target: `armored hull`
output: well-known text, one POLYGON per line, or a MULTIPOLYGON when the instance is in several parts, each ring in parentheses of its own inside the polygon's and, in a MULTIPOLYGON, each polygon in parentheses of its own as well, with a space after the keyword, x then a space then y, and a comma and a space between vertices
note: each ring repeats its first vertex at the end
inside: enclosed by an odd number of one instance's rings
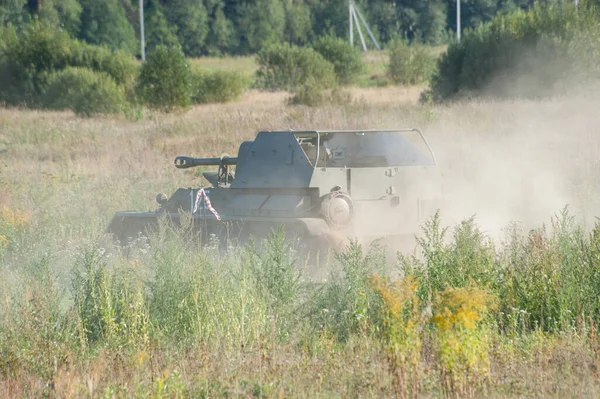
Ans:
POLYGON ((115 213, 107 229, 122 243, 159 228, 161 218, 183 225, 192 233, 204 240, 213 235, 229 246, 244 243, 249 237, 264 238, 275 228, 284 227, 287 235, 318 248, 334 247, 346 238, 385 237, 415 233, 423 220, 437 211, 443 192, 442 180, 433 152, 422 133, 416 129, 395 130, 305 131, 260 131, 254 140, 244 142, 240 145, 237 157, 223 155, 218 158, 195 158, 180 156, 175 159, 175 167, 182 169, 204 166, 216 166, 217 170, 202 173, 211 186, 180 188, 168 198, 161 194, 157 196, 158 209, 147 212, 128 211, 115 213), (424 147, 424 151, 408 138, 409 133, 415 136, 424 147))

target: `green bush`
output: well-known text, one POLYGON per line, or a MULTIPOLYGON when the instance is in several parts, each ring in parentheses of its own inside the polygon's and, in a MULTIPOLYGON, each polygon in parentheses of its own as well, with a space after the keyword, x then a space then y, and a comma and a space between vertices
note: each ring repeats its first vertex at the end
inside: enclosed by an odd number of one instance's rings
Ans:
POLYGON ((71 40, 67 33, 52 29, 40 23, 32 23, 19 33, 19 40, 7 42, 3 57, 2 76, 0 80, 0 92, 1 100, 9 105, 22 105, 35 106, 39 101, 39 96, 48 87, 50 74, 68 66, 71 53, 71 40))
POLYGON ((259 68, 256 75, 256 86, 268 89, 280 89, 293 91, 298 87, 302 86, 310 79, 314 80, 315 84, 322 88, 330 88, 336 86, 336 78, 334 70, 334 66, 312 48, 292 46, 285 44, 278 44, 266 48, 260 51, 257 56, 257 61, 259 68))
POLYGON ((116 83, 108 74, 85 68, 74 68, 70 67, 51 75, 49 88, 42 95, 42 103, 46 108, 59 110, 68 109, 73 110, 78 116, 91 116, 95 114, 117 114, 126 110, 127 104, 123 88, 116 83))
POLYGON ((393 82, 397 84, 410 85, 421 83, 427 81, 435 70, 435 57, 426 47, 415 44, 409 45, 403 40, 395 40, 392 44, 389 51, 389 57, 388 72, 393 82))
POLYGON ((352 46, 347 40, 340 38, 328 36, 321 38, 314 43, 312 47, 327 60, 334 65, 334 70, 340 84, 347 85, 355 82, 359 75, 365 71, 366 67, 359 49, 352 46))
POLYGON ((600 70, 597 55, 600 48, 600 30, 598 26, 600 15, 598 7, 583 1, 578 8, 569 3, 544 5, 537 4, 527 11, 520 10, 507 15, 500 15, 472 31, 467 31, 460 43, 451 45, 439 61, 437 73, 433 76, 428 97, 435 101, 441 101, 466 93, 474 95, 489 94, 502 97, 540 97, 554 94, 559 89, 598 74, 600 70))
POLYGON ((324 89, 317 84, 313 79, 309 79, 306 83, 296 89, 293 96, 289 98, 288 103, 290 105, 305 105, 311 107, 316 107, 328 104, 338 104, 343 105, 351 103, 352 99, 349 93, 339 88, 328 89, 324 89))
POLYGON ((84 44, 70 38, 67 33, 35 21, 18 33, 18 41, 13 31, 7 29, 2 32, 2 45, 0 45, 0 100, 9 105, 20 105, 25 104, 30 107, 39 106, 42 94, 46 91, 55 72, 60 71, 68 67, 84 67, 99 72, 104 72, 111 76, 118 84, 129 88, 133 87, 137 68, 134 58, 122 52, 114 52, 106 48, 84 44))
POLYGON ((314 80, 310 79, 302 85, 297 88, 293 96, 289 99, 288 103, 291 105, 305 105, 313 107, 323 105, 326 100, 326 95, 324 91, 314 80))
POLYGON ((175 109, 188 107, 192 99, 192 73, 190 64, 180 47, 168 47, 161 45, 155 48, 148 56, 146 61, 141 67, 138 87, 140 95, 143 101, 148 107, 168 112, 174 111, 175 109))
POLYGON ((133 88, 139 71, 138 65, 133 57, 121 50, 113 51, 106 47, 96 46, 80 42, 74 42, 71 48, 72 53, 70 63, 71 66, 88 68, 97 71, 104 72, 112 77, 116 83, 123 86, 128 89, 133 88))
POLYGON ((194 104, 215 103, 225 103, 239 99, 248 85, 247 79, 241 73, 226 71, 217 71, 213 72, 193 72, 193 89, 192 100, 194 104))

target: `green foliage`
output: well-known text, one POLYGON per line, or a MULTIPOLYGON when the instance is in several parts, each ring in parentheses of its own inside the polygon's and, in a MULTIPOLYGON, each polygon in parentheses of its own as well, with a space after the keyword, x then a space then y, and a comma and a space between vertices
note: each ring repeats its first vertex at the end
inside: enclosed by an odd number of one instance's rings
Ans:
POLYGON ((10 105, 26 104, 30 106, 36 105, 39 95, 44 92, 48 84, 49 77, 54 71, 62 69, 69 65, 69 60, 71 52, 71 41, 67 33, 58 31, 40 23, 33 23, 18 35, 19 40, 9 42, 3 54, 2 77, 0 81, 0 94, 2 101, 10 105))
POLYGON ((452 240, 448 243, 445 236, 448 229, 440 227, 439 215, 434 216, 423 228, 423 237, 418 238, 424 257, 424 261, 404 256, 400 257, 402 268, 407 274, 413 274, 420 279, 419 297, 424 301, 449 288, 464 288, 473 284, 486 289, 498 299, 498 309, 497 322, 500 327, 513 334, 540 328, 546 331, 566 331, 582 323, 584 315, 600 314, 600 302, 585 300, 598 294, 600 274, 597 273, 599 224, 595 227, 589 238, 585 237, 581 229, 565 209, 552 220, 550 232, 544 228, 532 231, 526 236, 522 236, 514 229, 510 231, 503 249, 499 251, 492 246, 476 226, 473 219, 466 220, 456 226, 452 240))
MULTIPOLYGON (((77 337, 76 327, 71 312, 62 312, 60 304, 68 297, 57 283, 57 274, 51 269, 52 257, 49 253, 39 258, 30 259, 22 269, 18 280, 5 273, 4 278, 8 277, 10 281, 3 281, 8 287, 1 289, 6 296, 1 310, 3 327, 0 333, 0 374, 11 377, 22 371, 48 381, 54 380, 58 367, 63 367, 67 362, 67 358, 73 350, 73 345, 77 337), (12 287, 8 286, 12 282, 12 287)), ((49 396, 51 391, 50 387, 41 390, 49 396)))
POLYGON ((281 369, 289 362, 290 397, 295 395, 299 375, 314 385, 314 368, 334 370, 323 379, 331 386, 343 375, 350 392, 367 392, 372 387, 360 388, 366 381, 391 397, 425 396, 432 392, 450 397, 474 397, 505 388, 506 376, 498 378, 490 370, 504 371, 509 367, 548 367, 548 357, 561 362, 558 371, 584 363, 591 374, 596 357, 599 304, 600 224, 587 236, 565 211, 552 221, 548 230, 534 230, 523 236, 514 231, 498 250, 485 241, 471 218, 459 224, 447 240, 436 216, 425 227, 420 243, 424 258, 403 259, 402 270, 392 270, 380 247, 365 249, 353 241, 332 260, 318 266, 332 273, 322 280, 303 271, 293 242, 278 229, 257 245, 224 248, 215 238, 199 247, 185 228, 164 227, 147 242, 143 237, 120 249, 102 240, 83 245, 61 244, 61 252, 36 258, 31 248, 37 237, 36 231, 55 231, 57 224, 38 224, 23 213, 1 208, 2 231, 20 229, 29 245, 22 254, 9 249, 10 264, 0 262, 0 376, 14 380, 16 388, 27 387, 32 379, 51 382, 34 390, 49 395, 74 391, 84 396, 89 387, 77 388, 67 385, 76 376, 87 376, 91 367, 108 382, 94 382, 95 390, 109 394, 182 395, 231 392, 227 380, 201 374, 199 383, 180 377, 177 370, 198 367, 198 359, 223 359, 227 367, 241 358, 251 364, 235 371, 244 380, 236 389, 259 396, 285 389, 263 381, 283 378, 281 369), (274 362, 278 355, 282 360, 275 371, 259 370, 257 362, 274 362), (114 378, 124 378, 136 391, 113 387, 114 378), (151 369, 159 370, 153 380, 147 377, 151 369), (555 348, 558 339, 569 344, 555 348), (370 376, 375 370, 386 378, 370 376), (35 229, 21 228, 35 222, 35 229), (72 270, 71 279, 64 278, 68 270, 72 270), (366 368, 355 381, 359 368, 366 368))
POLYGON ((26 11, 25 6, 28 0, 11 0, 7 1, 3 1, 0 5, 0 26, 5 27, 7 26, 18 27, 22 26, 30 17, 26 11))
MULTIPOLYGON (((287 239, 283 227, 271 232, 268 238, 264 240, 262 248, 260 252, 251 244, 248 249, 248 266, 258 292, 270 313, 278 315, 281 319, 280 329, 286 329, 285 318, 293 316, 291 313, 301 286, 300 274, 296 266, 296 253, 287 239)), ((279 331, 287 333, 289 331, 279 331)))
POLYGON ((192 100, 194 104, 215 103, 225 103, 239 99, 249 84, 246 78, 242 75, 236 72, 222 71, 216 71, 212 72, 193 72, 193 91, 192 100))
POLYGON ((177 36, 176 27, 170 24, 165 14, 164 8, 161 2, 157 1, 151 1, 144 14, 146 31, 145 41, 145 45, 148 52, 161 45, 168 47, 181 46, 177 36))
MULTIPOLYGON (((79 0, 45 0, 42 7, 42 2, 38 2, 38 6, 31 10, 32 14, 41 20, 53 26, 63 28, 72 35, 75 36, 79 33, 80 27, 82 8, 79 0)), ((31 2, 29 2, 31 7, 31 2)))
POLYGON ((190 105, 193 92, 192 87, 192 74, 190 64, 180 47, 168 47, 160 45, 156 47, 148 56, 146 61, 142 66, 140 72, 138 89, 141 97, 145 104, 151 108, 169 112, 179 109, 188 107, 190 105))
POLYGON ((295 90, 293 96, 289 98, 288 103, 290 105, 303 105, 311 107, 317 107, 327 105, 347 105, 352 102, 352 98, 349 93, 339 88, 325 90, 317 82, 312 79, 310 79, 295 90))
POLYGON ((260 51, 257 56, 257 61, 259 68, 256 75, 256 84, 260 87, 270 89, 275 89, 294 90, 312 80, 313 84, 321 88, 330 88, 336 86, 336 79, 333 65, 317 52, 311 48, 298 47, 293 45, 282 44, 271 46, 260 51))
POLYGON ((355 82, 359 75, 365 71, 366 67, 358 48, 352 47, 347 40, 341 38, 329 37, 323 37, 314 42, 312 47, 327 60, 334 65, 334 70, 340 84, 345 85, 351 84, 355 82))
POLYGON ((48 87, 52 76, 57 72, 70 66, 88 68, 94 71, 106 73, 119 85, 129 89, 133 86, 137 69, 134 59, 130 56, 122 52, 114 52, 106 48, 89 45, 72 40, 66 33, 41 23, 32 23, 26 29, 19 33, 18 37, 6 30, 7 39, 4 43, 5 47, 2 51, 1 64, 0 99, 8 105, 15 105, 26 104, 32 107, 39 106, 41 97, 48 87))
MULTIPOLYGON (((191 56, 227 54, 252 54, 269 45, 282 42, 304 46, 319 37, 331 35, 341 38, 348 37, 348 3, 344 0, 285 1, 281 0, 144 0, 146 43, 148 51, 161 44, 168 46, 181 45, 186 55, 191 56)), ((34 19, 65 30, 75 38, 97 45, 106 45, 112 49, 121 49, 131 54, 139 54, 139 3, 135 1, 109 0, 105 1, 83 0, 5 0, 0 3, 0 26, 11 26, 21 29, 34 19)), ((357 0, 357 5, 382 46, 397 38, 428 44, 442 44, 448 42, 455 31, 455 0, 434 0, 425 2, 418 0, 357 0)), ((529 0, 473 0, 462 4, 462 29, 474 28, 497 14, 528 7, 533 3, 529 0)))
POLYGON ((167 12, 167 17, 170 23, 176 30, 177 36, 185 54, 191 57, 197 57, 201 55, 204 47, 206 37, 208 33, 208 18, 207 11, 202 0, 171 0, 168 5, 167 12))
POLYGON ((311 37, 313 28, 311 18, 311 10, 309 5, 303 2, 284 2, 286 19, 284 37, 285 35, 285 41, 292 44, 303 45, 309 41, 311 37))
POLYGON ((127 103, 123 89, 109 75, 86 68, 75 68, 69 67, 54 74, 50 79, 50 84, 47 90, 42 94, 42 103, 46 108, 59 110, 70 109, 80 116, 91 116, 97 114, 118 114, 126 110, 127 103))
POLYGON ((220 2, 216 2, 212 8, 209 19, 210 31, 206 38, 206 43, 205 52, 210 55, 221 54, 227 50, 235 33, 235 28, 230 18, 224 13, 224 5, 220 2))
POLYGON ((88 68, 98 72, 103 72, 109 75, 119 85, 124 87, 129 90, 133 88, 138 72, 138 65, 133 57, 121 50, 113 51, 106 47, 95 46, 79 42, 73 42, 71 46, 71 58, 68 65, 88 68))
POLYGON ((305 83, 298 87, 296 89, 293 96, 288 101, 290 105, 304 105, 313 107, 322 106, 326 101, 326 94, 322 87, 313 79, 308 79, 305 83))
POLYGON ((14 27, 0 27, 0 60, 5 60, 5 54, 6 50, 12 47, 14 43, 18 41, 17 32, 14 27))
POLYGON ((119 267, 118 271, 107 271, 107 263, 102 249, 95 247, 83 250, 72 272, 72 293, 75 307, 81 326, 82 337, 90 346, 100 342, 106 342, 116 346, 124 345, 139 346, 145 346, 148 342, 149 322, 147 309, 141 284, 135 282, 130 269, 119 267))
POLYGON ((237 17, 235 21, 235 25, 237 29, 237 37, 236 52, 240 54, 254 53, 272 44, 281 42, 284 34, 285 22, 285 12, 283 4, 280 0, 252 0, 245 2, 239 2, 236 6, 236 11, 237 17))
POLYGON ((525 237, 520 237, 514 229, 503 254, 503 266, 498 273, 502 277, 497 283, 497 290, 504 316, 502 326, 512 333, 520 332, 527 329, 540 328, 546 331, 563 331, 575 328, 584 322, 585 315, 597 315, 600 310, 600 302, 588 299, 597 297, 600 277, 597 272, 598 250, 598 233, 600 227, 598 223, 587 238, 583 232, 565 208, 561 213, 552 219, 550 231, 543 228, 532 231, 525 237))
POLYGON ((124 9, 118 0, 107 0, 103 1, 89 0, 80 0, 82 9, 81 16, 81 25, 79 37, 89 43, 99 45, 106 45, 113 50, 120 49, 136 55, 139 46, 132 26, 128 20, 124 9))
POLYGON ((428 81, 435 68, 435 58, 426 47, 415 44, 410 45, 403 40, 395 40, 392 44, 389 53, 389 58, 388 73, 394 83, 405 85, 412 85, 428 81))
POLYGON ((336 261, 341 267, 341 273, 332 272, 327 285, 320 291, 311 304, 315 327, 332 332, 339 340, 343 341, 348 339, 355 334, 370 333, 369 328, 376 328, 374 322, 379 323, 382 312, 379 296, 369 280, 373 274, 384 275, 385 260, 381 257, 381 249, 374 245, 365 252, 357 242, 351 242, 345 251, 336 254, 336 261))
POLYGON ((451 45, 439 61, 438 72, 432 77, 430 97, 437 102, 462 94, 535 97, 550 95, 573 84, 599 74, 597 59, 587 55, 597 53, 600 46, 598 23, 600 16, 597 6, 583 2, 578 10, 572 3, 542 5, 536 4, 532 9, 495 17, 492 21, 466 33, 460 43, 451 45))
MULTIPOLYGON (((342 0, 322 1, 247 0, 240 2, 225 0, 145 0, 145 12, 146 44, 149 51, 161 44, 168 46, 181 45, 187 56, 254 53, 269 45, 282 42, 304 46, 318 37, 331 35, 347 39, 348 31, 347 2, 342 0)), ((65 30, 75 37, 92 44, 105 45, 112 49, 121 49, 131 54, 139 54, 140 48, 137 34, 139 27, 137 2, 114 0, 100 2, 88 0, 6 0, 0 7, 0 25, 22 28, 35 19, 65 30)), ((412 42, 439 44, 447 42, 455 28, 455 3, 443 0, 424 2, 417 0, 362 0, 356 2, 380 43, 384 45, 396 38, 402 38, 412 42)), ((510 0, 499 2, 488 0, 474 0, 464 4, 462 13, 463 29, 474 28, 500 12, 512 11, 530 6, 529 0, 510 0)))

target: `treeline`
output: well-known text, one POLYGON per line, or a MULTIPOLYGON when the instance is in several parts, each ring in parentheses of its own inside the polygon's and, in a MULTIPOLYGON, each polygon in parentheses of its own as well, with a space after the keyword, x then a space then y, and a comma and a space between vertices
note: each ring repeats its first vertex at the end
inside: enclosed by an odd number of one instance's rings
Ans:
MULTIPOLYGON (((227 54, 252 54, 271 44, 282 42, 298 45, 305 45, 324 35, 348 37, 348 0, 144 0, 146 50, 150 51, 158 45, 180 45, 188 57, 227 54)), ((1 0, 0 5, 0 25, 16 27, 19 31, 35 18, 64 29, 73 37, 91 44, 105 45, 114 50, 120 49, 138 57, 141 52, 139 29, 139 0, 1 0)), ((445 43, 456 30, 456 0, 355 0, 378 40, 384 45, 398 38, 430 44, 445 43)), ((535 0, 471 0, 462 2, 461 11, 463 29, 475 27, 496 15, 531 6, 535 0)))

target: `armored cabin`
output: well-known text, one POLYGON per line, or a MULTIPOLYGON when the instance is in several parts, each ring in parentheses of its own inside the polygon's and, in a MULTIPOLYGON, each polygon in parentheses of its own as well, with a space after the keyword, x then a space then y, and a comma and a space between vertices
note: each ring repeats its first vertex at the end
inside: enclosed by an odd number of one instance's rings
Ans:
POLYGON ((267 235, 272 228, 284 224, 289 232, 302 236, 319 237, 334 231, 338 234, 353 236, 376 236, 414 232, 423 219, 435 212, 435 200, 441 197, 441 176, 437 168, 434 154, 422 133, 416 129, 395 130, 307 131, 260 131, 254 140, 244 142, 240 145, 237 157, 204 158, 176 157, 175 166, 181 169, 202 166, 218 166, 217 171, 204 171, 203 175, 212 186, 204 189, 212 207, 211 211, 203 196, 197 197, 199 188, 180 188, 169 198, 163 195, 156 196, 160 206, 156 212, 118 212, 111 223, 113 232, 126 231, 129 237, 141 230, 159 216, 166 214, 172 219, 180 219, 182 212, 189 213, 196 209, 192 216, 198 230, 224 237, 246 238, 250 234, 260 237, 267 235), (405 136, 412 134, 419 139, 424 151, 420 149, 405 136))

